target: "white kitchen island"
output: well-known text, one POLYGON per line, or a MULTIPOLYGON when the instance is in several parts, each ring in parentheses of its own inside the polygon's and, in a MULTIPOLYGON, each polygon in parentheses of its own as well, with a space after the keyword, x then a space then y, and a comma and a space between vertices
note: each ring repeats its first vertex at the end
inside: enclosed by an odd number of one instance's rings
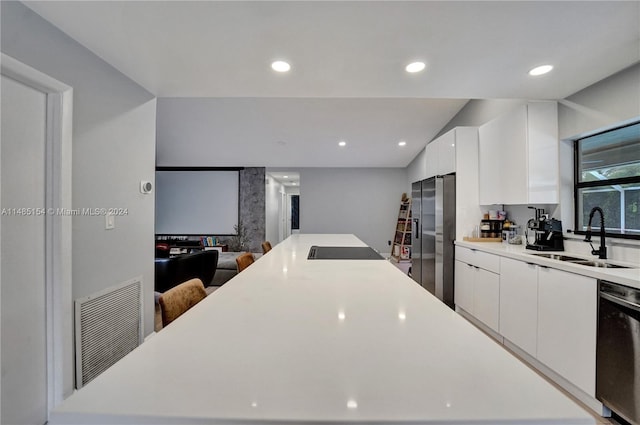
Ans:
POLYGON ((364 246, 354 235, 295 235, 275 247, 255 263, 57 407, 52 414, 49 424, 324 424, 329 423, 410 424, 595 424, 594 418, 501 347, 385 260, 306 260, 310 245, 364 246))

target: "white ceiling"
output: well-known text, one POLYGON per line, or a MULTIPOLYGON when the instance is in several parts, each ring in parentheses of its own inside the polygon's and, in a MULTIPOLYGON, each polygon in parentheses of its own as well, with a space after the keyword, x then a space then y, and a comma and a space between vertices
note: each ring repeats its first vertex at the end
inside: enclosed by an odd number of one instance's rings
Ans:
MULTIPOLYGON (((253 98, 287 98, 294 106, 296 97, 332 100, 338 98, 403 100, 408 98, 429 99, 417 120, 404 120, 408 133, 426 130, 420 148, 454 116, 466 100, 474 98, 561 99, 640 60, 640 1, 494 1, 348 1, 224 1, 69 1, 27 1, 26 5, 158 97, 253 98), (544 77, 531 78, 526 72, 533 67, 548 62, 556 68, 544 77), (287 74, 275 74, 268 65, 277 58, 289 61, 293 69, 287 74), (407 74, 403 66, 417 59, 427 62, 427 69, 419 74, 407 74)), ((326 155, 312 165, 372 166, 377 160, 362 152, 340 163, 345 154, 327 142, 326 155)), ((403 135, 376 141, 366 121, 359 132, 348 136, 368 144, 372 153, 403 135)), ((336 122, 335 133, 340 134, 340 124, 352 111, 326 107, 324 121, 336 122)), ((415 105, 408 103, 387 110, 388 123, 400 122, 415 105)), ((266 166, 292 166, 274 155, 261 158, 266 166)), ((390 155, 386 166, 406 166, 406 155, 390 155)), ((289 116, 292 123, 307 119, 302 110, 289 116)), ((286 142, 295 144, 297 139, 310 138, 302 132, 286 142)), ((261 134, 268 139, 278 139, 277 134, 261 134)), ((248 118, 244 125, 254 125, 248 118)))

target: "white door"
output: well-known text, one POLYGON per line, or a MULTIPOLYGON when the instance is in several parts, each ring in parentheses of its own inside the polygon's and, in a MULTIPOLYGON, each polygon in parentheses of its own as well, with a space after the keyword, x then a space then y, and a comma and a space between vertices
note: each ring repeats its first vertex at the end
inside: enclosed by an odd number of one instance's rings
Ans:
POLYGON ((1 88, 1 111, 0 178, 2 215, 0 219, 1 245, 0 283, 1 287, 1 422, 8 424, 44 424, 47 419, 47 386, 45 260, 45 156, 47 95, 2 75, 1 88))

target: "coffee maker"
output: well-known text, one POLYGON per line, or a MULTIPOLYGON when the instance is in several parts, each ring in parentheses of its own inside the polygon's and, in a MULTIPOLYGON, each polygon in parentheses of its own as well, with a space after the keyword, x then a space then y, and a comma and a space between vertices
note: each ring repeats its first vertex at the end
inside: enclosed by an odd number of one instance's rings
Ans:
POLYGON ((528 207, 535 210, 535 218, 530 219, 527 224, 527 240, 526 249, 541 251, 563 251, 564 247, 561 221, 549 217, 544 211, 544 209, 539 209, 532 207, 528 207), (533 232, 535 237, 534 242, 530 243, 528 236, 529 232, 533 232))

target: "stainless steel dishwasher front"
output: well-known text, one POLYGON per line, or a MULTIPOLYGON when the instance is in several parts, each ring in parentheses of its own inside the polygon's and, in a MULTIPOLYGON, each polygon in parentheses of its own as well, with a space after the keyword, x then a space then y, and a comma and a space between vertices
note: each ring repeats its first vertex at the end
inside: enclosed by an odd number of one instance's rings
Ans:
POLYGON ((635 425, 640 425, 640 289, 630 287, 606 281, 600 281, 596 366, 597 370, 596 379, 596 398, 618 415, 635 425))

